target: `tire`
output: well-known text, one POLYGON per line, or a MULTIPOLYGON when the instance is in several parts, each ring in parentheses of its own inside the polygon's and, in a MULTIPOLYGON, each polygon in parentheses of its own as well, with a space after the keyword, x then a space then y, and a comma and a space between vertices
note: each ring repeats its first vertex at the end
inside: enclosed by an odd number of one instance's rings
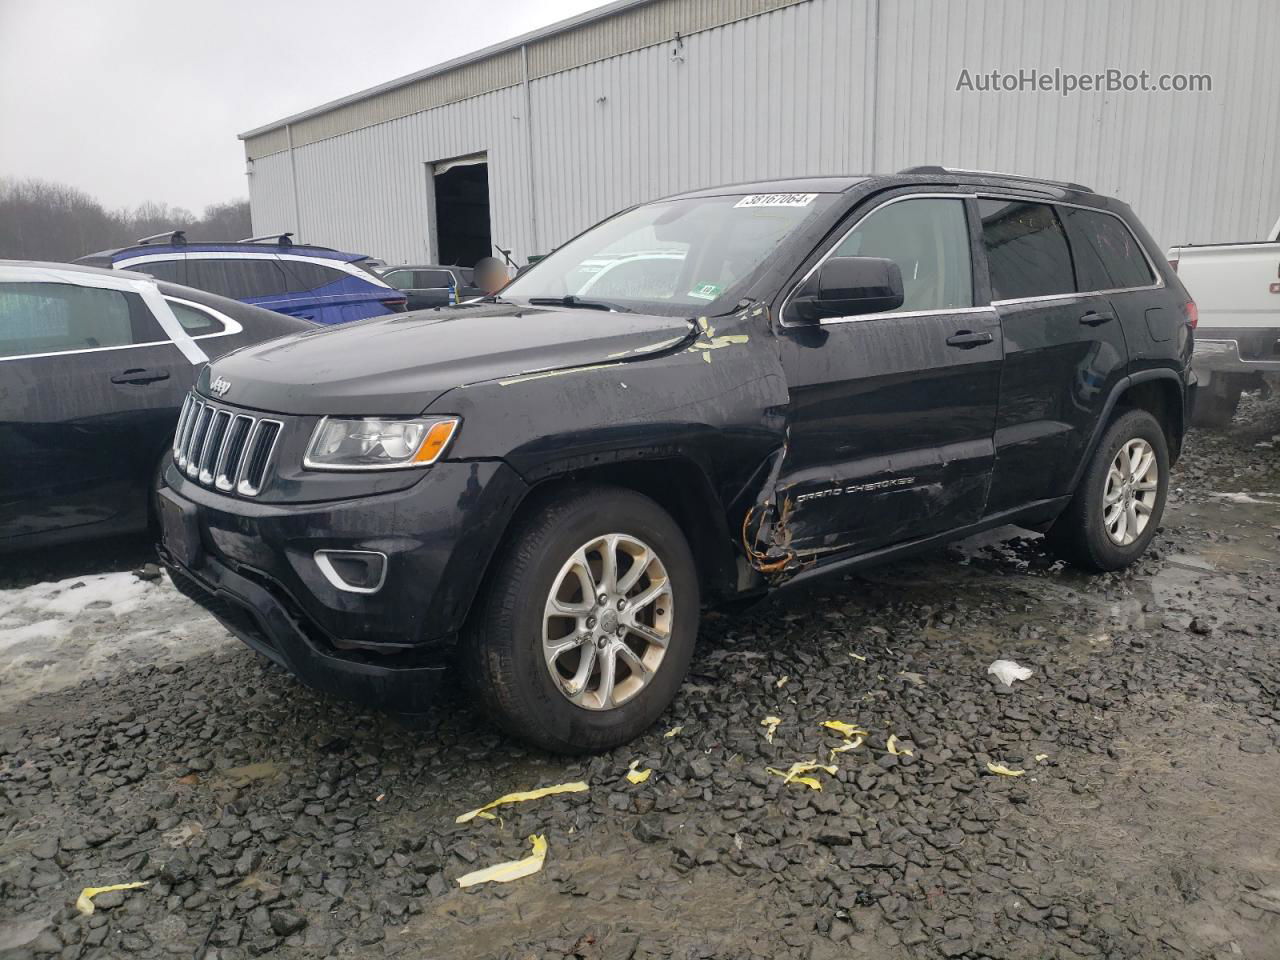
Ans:
POLYGON ((1096 572, 1114 571, 1129 565, 1141 556, 1154 536, 1161 520, 1168 490, 1169 460, 1167 441, 1161 424, 1145 410, 1130 410, 1117 417, 1105 431, 1069 505, 1050 530, 1046 538, 1051 548, 1057 555, 1079 567, 1096 572), (1130 463, 1142 472, 1138 483, 1122 483, 1123 471, 1118 469, 1112 478, 1112 465, 1124 463, 1119 458, 1122 447, 1128 452, 1147 450, 1154 454, 1155 477, 1135 458, 1130 463), (1119 489, 1120 495, 1109 507, 1106 502, 1109 492, 1119 489), (1140 520, 1138 532, 1128 540, 1134 517, 1140 520), (1135 504, 1144 503, 1146 508, 1136 506, 1132 512, 1125 508, 1130 496, 1135 504), (1123 518, 1113 512, 1118 504, 1123 518), (1114 523, 1107 523, 1111 517, 1118 517, 1114 523))
POLYGON ((624 488, 582 487, 561 491, 524 514, 508 535, 465 630, 460 653, 467 676, 484 709, 512 736, 550 751, 569 754, 605 751, 630 741, 652 725, 672 701, 688 670, 700 618, 699 582, 691 549, 673 519, 650 498, 624 488), (606 551, 613 554, 616 590, 611 589, 603 563, 606 551), (605 662, 614 662, 612 692, 606 697, 605 662), (643 562, 634 584, 626 583, 643 562), (650 638, 665 637, 664 646, 650 638), (589 584, 595 597, 586 597, 589 584))
POLYGON ((1232 385, 1220 392, 1212 387, 1207 390, 1199 390, 1193 408, 1191 421, 1193 426, 1203 428, 1224 429, 1230 426, 1238 407, 1242 390, 1239 385, 1232 385))

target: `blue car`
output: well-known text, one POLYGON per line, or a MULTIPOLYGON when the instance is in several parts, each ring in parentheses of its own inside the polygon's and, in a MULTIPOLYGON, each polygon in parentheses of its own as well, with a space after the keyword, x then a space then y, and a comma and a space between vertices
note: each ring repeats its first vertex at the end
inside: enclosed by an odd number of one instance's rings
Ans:
POLYGON ((289 234, 230 242, 188 242, 181 230, 142 239, 132 246, 97 253, 78 259, 77 263, 147 273, 162 281, 177 283, 320 324, 338 324, 406 310, 406 295, 388 284, 368 267, 369 257, 313 245, 294 244, 289 234))

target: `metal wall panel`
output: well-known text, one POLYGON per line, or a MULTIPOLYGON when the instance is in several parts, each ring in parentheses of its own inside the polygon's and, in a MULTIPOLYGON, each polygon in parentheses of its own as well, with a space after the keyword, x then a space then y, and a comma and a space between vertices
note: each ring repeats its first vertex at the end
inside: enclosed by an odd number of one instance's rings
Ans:
POLYGON ((696 0, 657 0, 651 3, 635 7, 529 44, 531 76, 541 77, 656 44, 672 41, 676 34, 686 37, 693 33, 805 0, 696 0))
POLYGON ((924 0, 882 0, 876 167, 890 170, 921 162, 999 170, 1081 182, 1129 203, 1161 244, 1259 239, 1280 213, 1280 178, 1274 174, 1280 137, 1280 19, 1269 0, 1131 0, 1122 4, 1103 0, 954 0, 945 4, 924 0), (1066 98, 1055 92, 987 93, 955 90, 964 67, 974 71, 1060 68, 1084 74, 1114 68, 1130 72, 1211 74, 1212 93, 1078 93, 1066 98))
MULTIPOLYGON (((407 262, 428 258, 429 186, 426 163, 485 150, 489 154, 493 237, 521 258, 556 246, 593 222, 627 205, 693 187, 765 177, 894 170, 920 162, 991 169, 1080 181, 1130 202, 1161 244, 1257 239, 1280 213, 1280 96, 1280 23, 1269 1, 1139 0, 1132 2, 1037 0, 807 0, 687 36, 677 57, 667 42, 559 72, 532 81, 532 175, 525 140, 525 87, 518 85, 296 147, 303 238, 407 262), (955 90, 960 72, 1056 67, 1078 72, 1107 69, 1211 73, 1212 93, 985 93, 955 90)), ((293 228, 289 163, 278 154, 255 161, 251 190, 256 234, 293 228)), ((762 0, 715 0, 724 16, 730 4, 762 0)), ((661 13, 667 2, 634 9, 661 13)))

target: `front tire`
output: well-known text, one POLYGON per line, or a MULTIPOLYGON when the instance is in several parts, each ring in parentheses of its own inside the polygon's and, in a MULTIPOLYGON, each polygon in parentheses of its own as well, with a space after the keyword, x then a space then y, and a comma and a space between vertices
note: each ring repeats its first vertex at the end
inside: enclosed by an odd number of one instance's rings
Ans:
POLYGON ((686 674, 693 651, 700 613, 699 585, 692 550, 672 518, 652 500, 631 490, 584 486, 560 492, 524 515, 506 540, 484 593, 469 621, 461 652, 475 692, 499 725, 515 737, 548 750, 563 753, 599 752, 629 742, 649 727, 670 704, 686 674))
POLYGON ((1115 571, 1131 564, 1141 556, 1153 538, 1161 520, 1167 496, 1169 465, 1167 439, 1158 421, 1145 410, 1131 410, 1119 416, 1105 431, 1070 503, 1045 538, 1054 552, 1075 565, 1095 572, 1115 571))

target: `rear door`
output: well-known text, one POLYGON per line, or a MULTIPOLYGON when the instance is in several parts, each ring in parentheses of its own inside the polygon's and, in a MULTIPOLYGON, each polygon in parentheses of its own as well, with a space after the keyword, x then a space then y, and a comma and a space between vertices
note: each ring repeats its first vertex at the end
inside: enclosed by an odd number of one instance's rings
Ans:
POLYGON ((148 483, 171 434, 184 388, 190 384, 195 366, 168 337, 138 292, 55 282, 0 282, 0 450, 4 450, 4 467, 0 471, 0 541, 82 527, 88 533, 140 527, 145 520, 148 483))
POLYGON ((1169 296, 1140 241, 1120 216, 1100 210, 1081 207, 1060 206, 1059 210, 1071 244, 1080 289, 1106 296, 1122 328, 1130 359, 1136 370, 1144 359, 1157 358, 1163 361, 1176 350, 1173 345, 1185 323, 1180 298, 1169 296))
POLYGON ((1105 295, 1080 290, 1070 247, 1060 214, 1050 202, 1009 196, 984 196, 977 200, 993 300, 1004 332, 1005 358, 995 436, 996 459, 988 511, 995 513, 1070 494, 1077 469, 1112 390, 1127 373, 1127 345, 1113 306, 1105 295))
POLYGON ((1002 358, 1001 329, 996 312, 986 304, 986 278, 974 270, 977 227, 973 200, 959 194, 905 194, 891 198, 863 216, 825 255, 883 257, 897 261, 904 279, 905 303, 897 311, 825 320, 817 325, 792 325, 784 305, 780 345, 791 398, 788 444, 776 493, 784 535, 801 560, 837 553, 864 552, 961 527, 983 516, 993 461, 993 435, 1002 358))

